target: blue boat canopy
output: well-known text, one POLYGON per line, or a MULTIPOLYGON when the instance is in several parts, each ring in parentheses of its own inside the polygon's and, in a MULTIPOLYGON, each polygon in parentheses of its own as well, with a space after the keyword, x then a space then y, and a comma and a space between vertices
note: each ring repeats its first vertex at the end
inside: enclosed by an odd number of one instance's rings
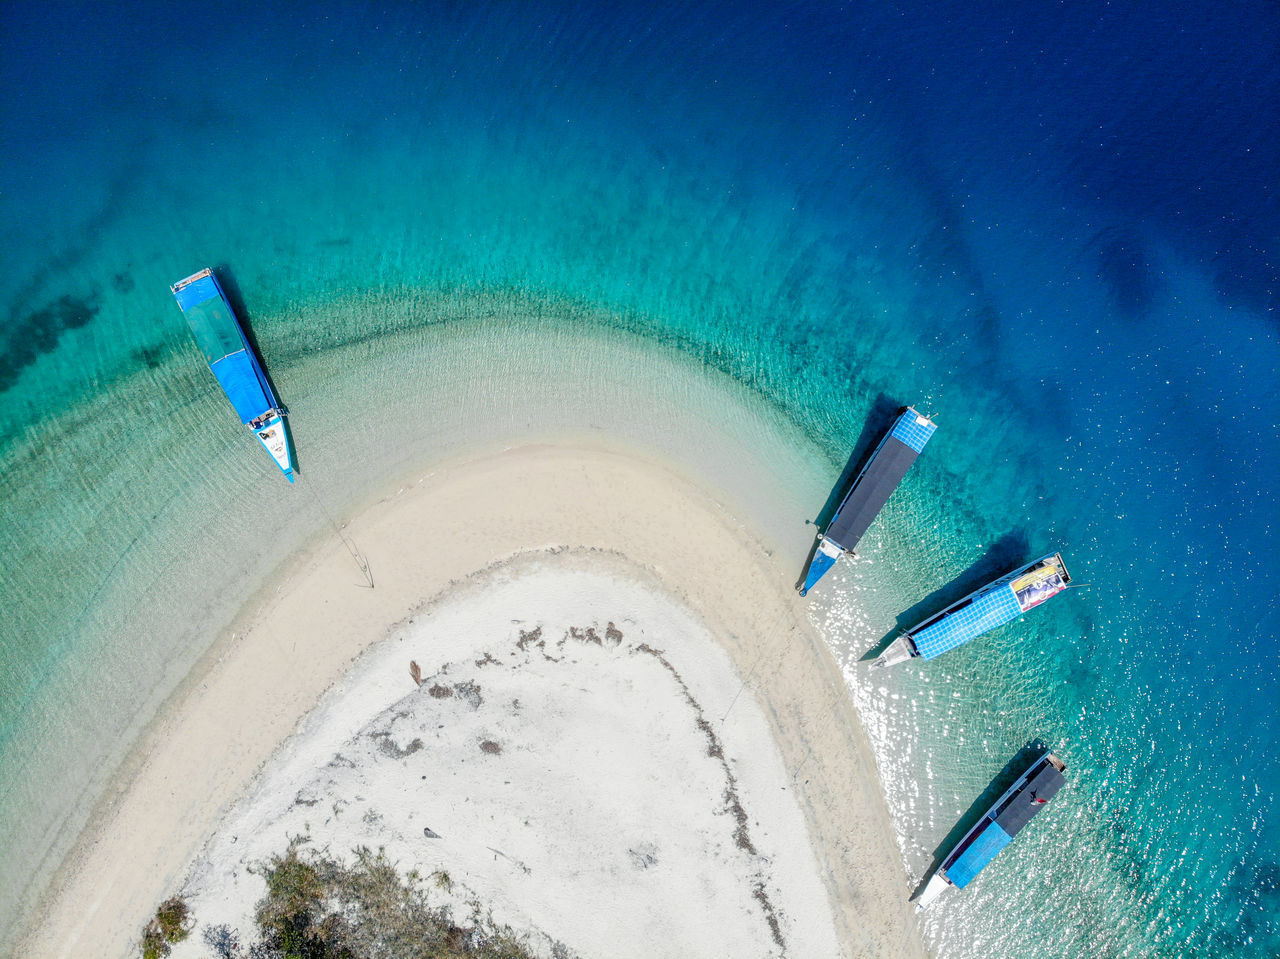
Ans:
POLYGON ((970 843, 946 871, 946 877, 956 888, 963 888, 1012 841, 1012 836, 1008 835, 996 822, 988 822, 986 826, 970 843))
POLYGON ((248 424, 278 407, 275 397, 212 271, 203 271, 188 282, 175 288, 174 295, 192 331, 194 338, 243 423, 248 424))
POLYGON ((939 620, 910 635, 920 657, 929 660, 997 627, 1012 621, 1021 615, 1021 609, 1012 591, 1006 588, 993 590, 975 597, 961 608, 955 609, 939 620))
POLYGON ((929 419, 919 414, 912 408, 908 408, 899 417, 892 428, 889 435, 910 448, 920 454, 936 429, 936 425, 929 419))

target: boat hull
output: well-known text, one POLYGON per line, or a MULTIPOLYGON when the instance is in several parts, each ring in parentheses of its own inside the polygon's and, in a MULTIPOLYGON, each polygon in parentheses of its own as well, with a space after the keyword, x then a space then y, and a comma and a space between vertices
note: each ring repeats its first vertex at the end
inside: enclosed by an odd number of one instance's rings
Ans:
POLYGON ((944 892, 952 886, 945 877, 935 872, 921 892, 912 900, 917 912, 925 910, 944 892))

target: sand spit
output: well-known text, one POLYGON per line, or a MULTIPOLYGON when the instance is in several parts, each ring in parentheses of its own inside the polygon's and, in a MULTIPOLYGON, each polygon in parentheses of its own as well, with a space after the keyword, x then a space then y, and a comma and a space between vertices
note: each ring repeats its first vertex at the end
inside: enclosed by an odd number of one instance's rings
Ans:
POLYGON ((228 880, 253 853, 227 853, 228 837, 250 835, 266 850, 280 833, 310 829, 338 855, 347 841, 384 845, 404 869, 449 870, 461 897, 489 900, 496 917, 583 955, 831 955, 892 956, 923 955, 873 765, 838 670, 790 586, 796 571, 778 569, 764 548, 707 494, 660 465, 616 452, 537 446, 469 460, 416 476, 350 521, 345 533, 367 558, 378 586, 368 590, 345 545, 331 540, 297 559, 251 603, 153 724, 85 833, 20 953, 24 956, 127 956, 149 911, 190 879, 200 920, 226 921, 252 892, 228 880), (611 915, 590 898, 637 900, 611 915), (408 676, 411 658, 422 666, 422 688, 408 676), (350 768, 331 760, 358 752, 350 768), (674 951, 654 950, 668 936, 674 951))
MULTIPOLYGON (((577 551, 525 555, 469 582, 369 652, 262 775, 253 795, 226 819, 187 884, 190 904, 199 920, 252 932, 245 920, 266 888, 261 876, 248 870, 300 836, 339 855, 366 846, 423 875, 431 895, 462 919, 477 905, 497 922, 528 933, 543 955, 639 957, 835 955, 838 951, 831 910, 781 756, 773 746, 767 722, 719 647, 689 615, 628 577, 627 565, 604 554, 577 551), (424 666, 422 686, 414 686, 405 666, 409 656, 424 666), (369 704, 384 706, 368 720, 369 704)), ((174 951, 178 958, 208 952, 192 942, 174 951)))

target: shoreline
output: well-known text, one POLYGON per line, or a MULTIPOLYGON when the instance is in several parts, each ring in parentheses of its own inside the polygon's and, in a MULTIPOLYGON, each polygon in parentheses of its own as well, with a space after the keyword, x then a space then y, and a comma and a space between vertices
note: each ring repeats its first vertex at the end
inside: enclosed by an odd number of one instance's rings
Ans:
MULTIPOLYGON (((199 924, 234 929, 242 942, 266 883, 253 869, 302 836, 307 848, 345 859, 357 848, 378 849, 404 873, 450 877, 446 887, 426 883, 429 900, 460 918, 480 908, 496 924, 530 937, 534 955, 659 959, 733 954, 744 959, 838 955, 834 922, 800 809, 763 715, 719 646, 657 580, 616 552, 561 549, 524 552, 467 578, 369 649, 265 767, 251 792, 224 819, 194 868, 184 893, 199 924), (404 668, 411 657, 421 666, 422 684, 415 686, 404 668)), ((202 959, 198 941, 175 946, 174 959, 202 959)))
POLYGON ((487 454, 439 466, 371 501, 347 524, 346 535, 369 557, 377 588, 361 588, 361 575, 345 546, 330 533, 319 534, 263 585, 188 676, 121 765, 19 944, 22 956, 72 956, 89 935, 103 954, 129 955, 143 923, 159 900, 178 891, 204 845, 274 754, 358 657, 432 599, 446 594, 472 574, 530 550, 563 548, 612 550, 655 577, 707 630, 751 689, 789 770, 833 911, 844 956, 924 956, 919 929, 906 904, 907 878, 898 854, 871 754, 840 671, 772 554, 707 492, 650 459, 599 449, 538 446, 487 454))

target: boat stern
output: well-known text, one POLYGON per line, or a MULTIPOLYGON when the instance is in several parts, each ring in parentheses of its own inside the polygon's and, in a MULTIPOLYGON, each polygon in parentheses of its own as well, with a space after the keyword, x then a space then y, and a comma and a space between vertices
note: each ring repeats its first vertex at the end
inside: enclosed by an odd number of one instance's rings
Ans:
POLYGON ((803 597, 831 568, 843 552, 842 548, 823 535, 807 569, 803 585, 799 589, 799 594, 803 597))
POLYGON ((872 664, 873 667, 881 668, 903 662, 918 655, 909 636, 904 633, 897 637, 872 664))
POLYGON ((283 418, 276 410, 268 420, 255 430, 255 435, 280 468, 290 483, 295 481, 295 473, 287 433, 283 418))
POLYGON ((940 872, 935 872, 924 888, 912 901, 917 912, 921 912, 936 900, 951 884, 940 872))

